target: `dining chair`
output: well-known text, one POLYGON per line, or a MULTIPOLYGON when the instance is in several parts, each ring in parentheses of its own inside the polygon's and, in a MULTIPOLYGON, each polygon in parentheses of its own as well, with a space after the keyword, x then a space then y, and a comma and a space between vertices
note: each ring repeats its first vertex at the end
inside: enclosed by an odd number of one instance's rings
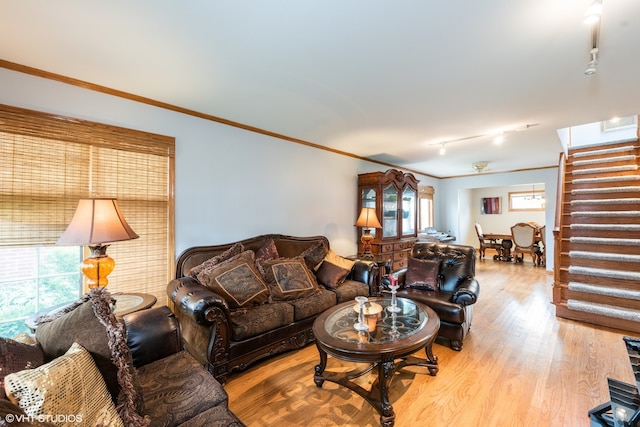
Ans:
POLYGON ((545 238, 546 226, 543 226, 538 229, 539 239, 536 243, 537 247, 537 252, 536 250, 537 258, 537 266, 546 266, 546 254, 547 250, 545 238))
POLYGON ((535 262, 537 257, 536 252, 538 248, 535 237, 536 231, 536 227, 528 223, 518 223, 511 227, 511 231, 513 242, 513 249, 514 259, 516 263, 524 261, 524 253, 528 253, 531 255, 534 266, 538 263, 535 262))
POLYGON ((489 239, 485 238, 480 224, 476 222, 475 227, 476 232, 479 242, 479 253, 481 259, 485 257, 485 251, 487 248, 496 250, 497 254, 494 259, 501 259, 503 249, 501 243, 498 242, 497 239, 489 239))

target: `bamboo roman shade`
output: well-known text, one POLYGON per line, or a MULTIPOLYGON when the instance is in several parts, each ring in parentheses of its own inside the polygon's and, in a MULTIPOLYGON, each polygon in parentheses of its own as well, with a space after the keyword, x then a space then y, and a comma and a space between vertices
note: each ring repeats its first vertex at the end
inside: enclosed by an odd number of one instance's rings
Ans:
POLYGON ((108 254, 117 261, 116 269, 109 277, 109 291, 114 292, 141 292, 154 294, 162 302, 165 297, 164 289, 169 278, 173 257, 173 175, 175 151, 175 138, 28 110, 0 104, 0 156, 2 164, 0 171, 0 246, 53 245, 64 231, 74 213, 79 197, 116 197, 127 221, 140 237, 136 240, 111 244, 108 254))

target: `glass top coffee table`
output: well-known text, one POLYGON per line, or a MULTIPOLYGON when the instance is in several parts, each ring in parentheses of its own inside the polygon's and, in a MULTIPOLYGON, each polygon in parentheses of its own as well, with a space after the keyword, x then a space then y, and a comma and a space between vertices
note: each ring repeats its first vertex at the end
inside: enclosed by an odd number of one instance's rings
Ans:
POLYGON ((379 412, 381 425, 387 427, 394 426, 395 414, 389 399, 389 387, 395 371, 406 366, 419 366, 426 367, 431 375, 435 376, 439 369, 437 359, 432 352, 432 346, 441 324, 436 312, 424 305, 402 297, 397 299, 398 312, 391 311, 391 298, 370 298, 364 310, 366 322, 368 326, 367 330, 359 331, 354 326, 358 321, 359 306, 356 301, 345 302, 327 310, 314 321, 313 330, 321 362, 315 367, 314 383, 320 388, 326 380, 348 388, 363 397, 379 412), (325 371, 328 354, 339 359, 353 362, 370 364, 367 368, 343 372, 331 372, 325 371), (377 368, 377 377, 369 390, 352 381, 377 368), (411 355, 421 349, 425 350, 426 359, 411 355))

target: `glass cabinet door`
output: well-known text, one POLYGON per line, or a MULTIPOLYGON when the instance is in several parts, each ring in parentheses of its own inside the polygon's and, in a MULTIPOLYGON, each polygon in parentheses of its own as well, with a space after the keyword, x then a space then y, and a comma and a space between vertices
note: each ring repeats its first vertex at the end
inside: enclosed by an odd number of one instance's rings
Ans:
MULTIPOLYGON (((361 194, 361 208, 371 208, 376 209, 376 190, 373 188, 363 188, 361 194)), ((371 228, 370 231, 371 235, 375 237, 376 233, 376 228, 371 228)), ((361 227, 360 234, 361 236, 364 232, 364 228, 361 227)))
POLYGON ((416 232, 416 218, 415 214, 416 210, 416 202, 417 196, 415 191, 407 187, 403 192, 402 197, 402 236, 414 235, 416 232))
POLYGON ((398 192, 393 185, 390 185, 384 188, 383 193, 383 204, 382 208, 383 218, 383 238, 398 237, 398 192))

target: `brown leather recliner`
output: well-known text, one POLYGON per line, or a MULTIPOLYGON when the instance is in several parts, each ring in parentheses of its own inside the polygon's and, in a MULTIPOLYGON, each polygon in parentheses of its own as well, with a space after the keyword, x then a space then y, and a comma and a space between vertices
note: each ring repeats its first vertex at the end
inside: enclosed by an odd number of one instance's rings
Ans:
MULTIPOLYGON (((438 290, 434 291, 407 287, 405 282, 407 269, 400 270, 391 274, 397 277, 400 287, 397 292, 398 297, 411 299, 422 303, 433 309, 440 318, 441 327, 438 334, 438 338, 447 340, 451 348, 457 351, 461 350, 463 341, 471 326, 473 306, 477 301, 479 293, 479 285, 475 277, 476 250, 471 246, 431 243, 416 243, 411 250, 410 257, 429 260, 442 260, 437 275, 438 290)), ((388 290, 389 278, 385 277, 382 285, 388 290)))

